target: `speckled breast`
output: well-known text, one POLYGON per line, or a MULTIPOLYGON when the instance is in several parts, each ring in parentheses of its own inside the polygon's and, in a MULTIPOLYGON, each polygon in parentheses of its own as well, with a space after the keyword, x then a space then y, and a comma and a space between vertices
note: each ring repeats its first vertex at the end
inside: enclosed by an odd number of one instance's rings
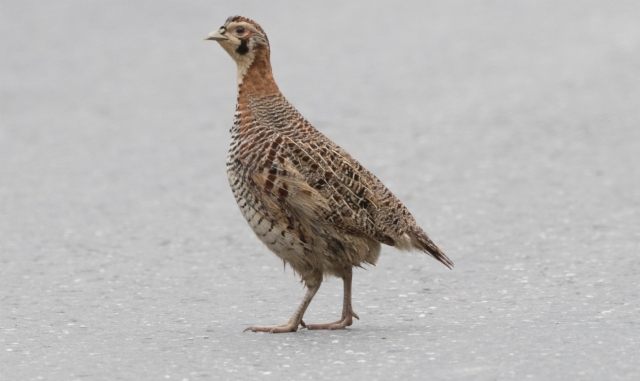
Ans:
POLYGON ((242 214, 256 235, 267 247, 281 258, 289 262, 293 261, 304 253, 304 245, 298 237, 287 231, 287 221, 274 215, 265 209, 260 197, 266 197, 253 181, 250 174, 251 169, 244 166, 239 159, 241 142, 239 137, 240 113, 236 113, 231 131, 232 136, 227 159, 227 175, 230 187, 242 214))

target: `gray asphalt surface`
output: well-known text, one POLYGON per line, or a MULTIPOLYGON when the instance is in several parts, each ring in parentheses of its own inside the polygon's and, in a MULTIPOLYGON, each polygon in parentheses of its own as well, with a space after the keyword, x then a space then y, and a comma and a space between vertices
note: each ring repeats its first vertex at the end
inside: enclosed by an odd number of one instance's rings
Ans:
MULTIPOLYGON (((0 2, 0 380, 406 380, 639 380, 640 368, 640 4, 636 1, 513 1, 433 2, 393 4, 385 2, 224 2, 0 2), (236 207, 225 178, 225 160, 236 95, 234 63, 218 45, 202 39, 232 14, 243 14, 261 23, 271 40, 274 74, 284 94, 315 125, 381 178, 457 265, 452 272, 425 255, 411 255, 386 248, 377 267, 354 272, 354 303, 361 320, 345 331, 272 335, 241 332, 247 325, 285 323, 304 293, 297 279, 253 235, 236 207)), ((306 322, 334 321, 341 312, 341 281, 326 281, 306 314, 306 322)))

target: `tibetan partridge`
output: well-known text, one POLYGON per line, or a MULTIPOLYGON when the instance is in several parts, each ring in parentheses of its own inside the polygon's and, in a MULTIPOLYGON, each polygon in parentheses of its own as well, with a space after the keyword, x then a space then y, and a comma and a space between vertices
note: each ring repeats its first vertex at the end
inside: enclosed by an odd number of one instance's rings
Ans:
POLYGON ((228 180, 241 212, 259 239, 300 276, 308 291, 288 323, 275 326, 252 326, 245 330, 277 333, 296 331, 299 326, 310 329, 343 329, 352 324, 352 318, 358 318, 351 305, 352 268, 377 263, 382 243, 403 250, 417 250, 427 253, 451 269, 453 263, 419 226, 407 209, 385 186, 381 181, 344 150, 313 127, 282 95, 272 75, 269 41, 264 31, 256 22, 242 16, 232 16, 216 31, 205 38, 218 42, 237 64, 238 95, 227 165, 228 180), (325 324, 305 324, 301 319, 326 275, 341 277, 344 283, 344 298, 342 316, 338 321, 325 324))

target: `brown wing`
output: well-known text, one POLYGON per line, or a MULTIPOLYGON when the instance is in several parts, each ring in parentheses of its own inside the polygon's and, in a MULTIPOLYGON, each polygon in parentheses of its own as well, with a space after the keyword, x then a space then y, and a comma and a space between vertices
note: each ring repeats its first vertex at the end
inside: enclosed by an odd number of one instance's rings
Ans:
POLYGON ((349 234, 368 237, 403 250, 420 250, 432 256, 451 269, 453 263, 438 246, 434 244, 420 227, 405 206, 386 187, 382 182, 345 151, 319 133, 322 138, 311 141, 295 141, 289 138, 284 138, 287 158, 291 165, 318 194, 326 200, 328 208, 317 209, 325 212, 323 219, 330 222, 337 229, 349 234))
POLYGON ((328 207, 322 218, 346 233, 354 235, 371 237, 383 243, 393 245, 393 239, 380 229, 379 219, 381 210, 375 187, 375 178, 346 152, 328 139, 315 139, 311 141, 296 141, 286 136, 285 141, 287 159, 308 184, 314 189, 326 200, 328 207))

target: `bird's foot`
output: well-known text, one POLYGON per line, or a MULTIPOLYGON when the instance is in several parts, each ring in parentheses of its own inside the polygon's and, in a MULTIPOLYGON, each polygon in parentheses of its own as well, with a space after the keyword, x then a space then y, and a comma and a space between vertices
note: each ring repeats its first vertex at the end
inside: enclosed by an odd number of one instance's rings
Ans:
POLYGON ((302 327, 306 327, 305 323, 301 319, 300 322, 295 322, 290 321, 286 324, 274 326, 254 326, 246 328, 243 332, 249 331, 256 332, 283 333, 288 332, 295 332, 298 330, 298 326, 302 324, 302 327))
POLYGON ((319 324, 311 324, 304 326, 306 328, 310 330, 333 330, 344 329, 348 326, 350 326, 354 323, 352 318, 355 318, 359 320, 359 316, 354 312, 350 310, 350 313, 342 317, 342 319, 331 323, 319 324))

